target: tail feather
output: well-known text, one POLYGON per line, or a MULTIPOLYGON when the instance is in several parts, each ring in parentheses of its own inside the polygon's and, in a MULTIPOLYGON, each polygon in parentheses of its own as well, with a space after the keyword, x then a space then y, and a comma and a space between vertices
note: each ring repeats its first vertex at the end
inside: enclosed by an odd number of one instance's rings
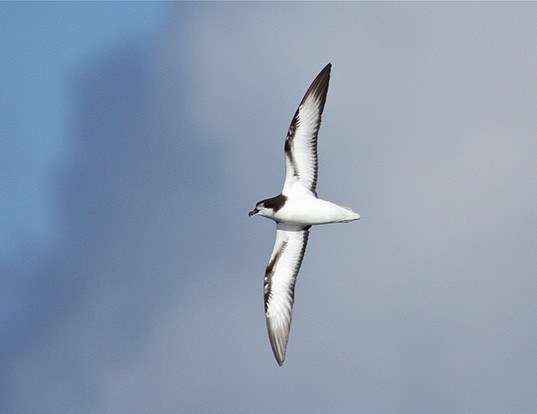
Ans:
POLYGON ((343 210, 343 216, 341 220, 339 221, 343 222, 347 222, 354 221, 360 219, 360 215, 352 210, 351 208, 341 206, 343 210))

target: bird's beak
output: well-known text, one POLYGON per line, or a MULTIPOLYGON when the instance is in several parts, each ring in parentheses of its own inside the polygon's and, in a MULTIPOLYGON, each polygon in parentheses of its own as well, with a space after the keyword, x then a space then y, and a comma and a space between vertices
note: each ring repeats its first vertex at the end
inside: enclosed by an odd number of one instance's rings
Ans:
POLYGON ((248 215, 251 216, 252 216, 258 213, 259 211, 256 207, 255 209, 249 212, 248 215))

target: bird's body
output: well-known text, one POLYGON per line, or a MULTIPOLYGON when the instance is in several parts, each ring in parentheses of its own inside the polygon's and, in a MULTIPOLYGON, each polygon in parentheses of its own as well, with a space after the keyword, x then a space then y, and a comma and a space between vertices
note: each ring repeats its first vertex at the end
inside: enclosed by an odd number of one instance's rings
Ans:
POLYGON ((349 208, 343 207, 329 201, 318 198, 310 192, 301 191, 292 192, 288 195, 284 195, 286 199, 282 208, 275 212, 273 218, 276 222, 281 223, 300 225, 314 225, 352 221, 358 219, 359 215, 355 213, 349 208))
POLYGON ((349 208, 318 198, 316 191, 318 174, 317 137, 329 83, 331 64, 328 64, 319 74, 309 87, 292 120, 285 142, 286 176, 284 186, 280 195, 258 202, 255 209, 250 212, 250 216, 257 214, 274 220, 277 224, 275 245, 265 272, 264 285, 264 301, 267 326, 270 342, 278 364, 282 365, 285 357, 290 327, 296 279, 302 262, 308 240, 310 227, 314 225, 347 222, 359 219, 360 216, 349 208))

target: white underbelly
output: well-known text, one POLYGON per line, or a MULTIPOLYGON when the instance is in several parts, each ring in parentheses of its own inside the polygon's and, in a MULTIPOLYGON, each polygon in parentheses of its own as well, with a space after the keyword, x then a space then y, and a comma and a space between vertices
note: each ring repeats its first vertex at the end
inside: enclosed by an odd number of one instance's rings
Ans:
POLYGON ((277 221, 294 224, 309 225, 321 224, 350 221, 358 219, 359 215, 347 208, 342 207, 328 201, 319 199, 314 197, 303 197, 294 199, 288 199, 283 207, 274 215, 277 221))

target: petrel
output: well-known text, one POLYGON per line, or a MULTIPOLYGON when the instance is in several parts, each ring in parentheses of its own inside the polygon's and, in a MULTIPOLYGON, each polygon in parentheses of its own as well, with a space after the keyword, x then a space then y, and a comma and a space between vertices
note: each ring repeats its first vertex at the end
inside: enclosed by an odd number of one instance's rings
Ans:
POLYGON ((274 220, 276 224, 276 238, 273 250, 265 272, 264 283, 264 307, 269 339, 277 362, 281 367, 285 358, 292 316, 295 284, 305 251, 311 225, 348 222, 360 219, 359 215, 350 209, 319 198, 316 191, 318 171, 317 138, 328 89, 331 67, 329 62, 309 86, 292 119, 284 145, 286 169, 286 174, 283 189, 278 196, 257 202, 255 208, 249 212, 249 216, 258 215, 274 220))

